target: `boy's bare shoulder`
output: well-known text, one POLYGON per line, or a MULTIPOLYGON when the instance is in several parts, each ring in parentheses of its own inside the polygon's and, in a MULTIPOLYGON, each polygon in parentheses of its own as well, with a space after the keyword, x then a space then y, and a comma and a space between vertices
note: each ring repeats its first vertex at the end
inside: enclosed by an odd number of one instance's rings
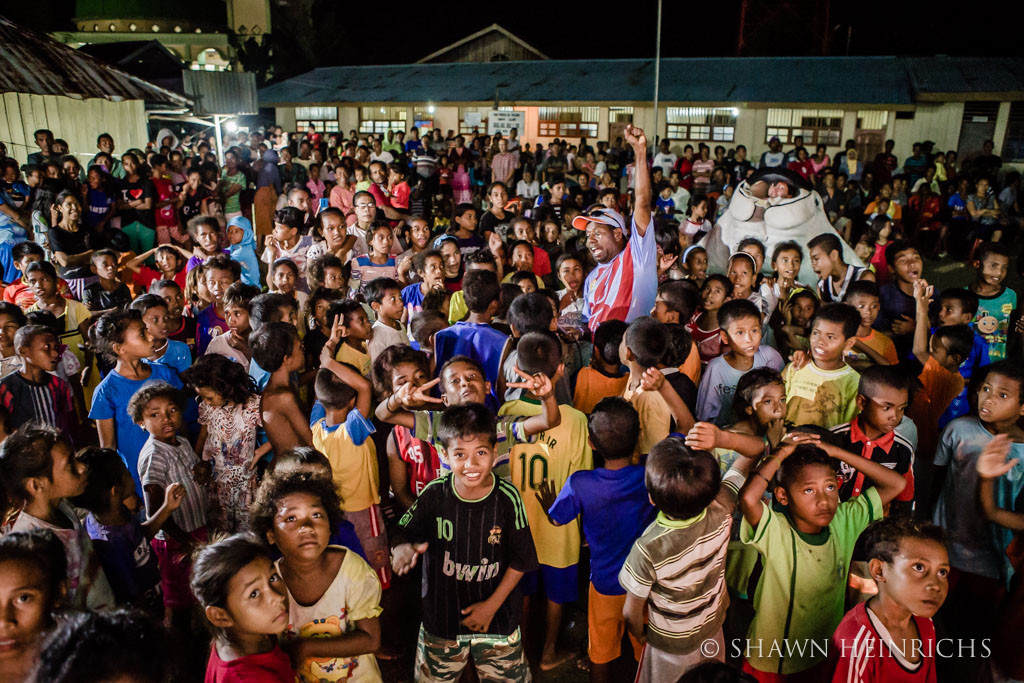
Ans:
POLYGON ((262 404, 264 407, 271 406, 279 406, 297 404, 297 399, 294 392, 291 388, 286 386, 280 387, 272 387, 268 386, 264 391, 262 395, 262 404))

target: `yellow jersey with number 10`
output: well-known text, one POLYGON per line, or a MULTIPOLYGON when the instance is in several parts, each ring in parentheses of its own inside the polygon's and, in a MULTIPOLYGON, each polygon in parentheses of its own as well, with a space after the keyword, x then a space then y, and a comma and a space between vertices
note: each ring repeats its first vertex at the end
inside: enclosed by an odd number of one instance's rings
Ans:
MULTIPOLYGON (((555 568, 565 568, 578 563, 581 540, 578 521, 558 527, 551 524, 536 495, 544 480, 551 480, 556 493, 560 491, 571 474, 578 470, 593 469, 593 458, 588 439, 588 420, 583 413, 569 406, 560 405, 561 423, 556 427, 536 435, 534 444, 514 444, 510 452, 511 481, 519 490, 525 507, 539 562, 555 568)), ((498 415, 534 416, 541 413, 543 407, 536 400, 522 399, 505 403, 498 415)))

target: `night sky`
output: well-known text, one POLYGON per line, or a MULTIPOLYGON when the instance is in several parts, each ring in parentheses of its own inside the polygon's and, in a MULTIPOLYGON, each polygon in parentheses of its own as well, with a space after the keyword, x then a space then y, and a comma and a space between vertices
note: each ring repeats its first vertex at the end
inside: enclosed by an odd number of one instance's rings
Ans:
MULTIPOLYGON (((496 21, 552 58, 569 59, 642 57, 654 55, 655 0, 630 0, 618 11, 609 11, 610 3, 600 1, 526 2, 470 0, 407 3, 396 0, 379 5, 328 0, 271 0, 278 77, 293 74, 319 65, 409 63, 496 21), (537 11, 523 12, 523 7, 535 7, 537 11)), ((1019 22, 1006 15, 1009 4, 978 0, 968 4, 893 0, 832 1, 827 26, 823 0, 747 0, 747 23, 762 29, 751 32, 749 54, 772 55, 820 54, 821 35, 830 32, 830 54, 843 55, 850 35, 850 54, 932 55, 936 54, 1019 55, 1019 22), (777 12, 781 8, 794 8, 794 13, 777 12)), ((709 3, 668 0, 664 3, 662 56, 736 56, 741 0, 713 0, 709 3)), ((30 3, 4 2, 0 13, 39 30, 71 29, 74 0, 34 0, 30 3)))

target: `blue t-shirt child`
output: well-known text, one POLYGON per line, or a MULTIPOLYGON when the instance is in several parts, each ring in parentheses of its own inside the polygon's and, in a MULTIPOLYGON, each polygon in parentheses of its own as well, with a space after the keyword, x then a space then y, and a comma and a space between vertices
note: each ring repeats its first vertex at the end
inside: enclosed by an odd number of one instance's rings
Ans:
POLYGON ((590 580, 597 592, 609 596, 626 594, 618 580, 619 573, 634 543, 655 518, 656 510, 650 502, 645 482, 643 465, 631 465, 617 470, 602 468, 573 472, 548 511, 552 520, 559 524, 568 524, 580 515, 584 534, 591 548, 590 580))
POLYGON ((188 347, 184 342, 173 340, 168 340, 164 355, 154 362, 169 366, 179 373, 182 373, 190 367, 192 363, 191 353, 188 347))
POLYGON ((422 310, 422 304, 424 297, 421 287, 421 283, 417 282, 404 287, 401 292, 401 296, 403 304, 407 311, 407 320, 411 321, 413 316, 422 310))
POLYGON ((100 560, 104 571, 113 589, 118 605, 130 605, 152 613, 163 613, 163 603, 160 572, 156 556, 151 550, 149 542, 138 520, 132 516, 130 523, 120 525, 104 525, 90 512, 85 519, 85 527, 100 560))
MULTIPOLYGON (((118 453, 124 461, 135 482, 137 493, 143 495, 138 466, 139 454, 149 435, 143 428, 137 425, 127 413, 127 405, 134 393, 148 383, 154 381, 164 381, 179 389, 183 386, 176 371, 167 365, 145 361, 150 365, 152 371, 150 377, 145 380, 132 380, 124 377, 115 370, 111 370, 95 389, 89 418, 95 420, 114 419, 115 431, 118 453)), ((186 422, 190 419, 188 406, 185 413, 186 422)), ((191 412, 196 413, 194 402, 191 402, 191 412)))
POLYGON ((102 189, 89 189, 86 196, 88 207, 82 220, 89 229, 97 227, 103 220, 111 210, 114 198, 102 189))

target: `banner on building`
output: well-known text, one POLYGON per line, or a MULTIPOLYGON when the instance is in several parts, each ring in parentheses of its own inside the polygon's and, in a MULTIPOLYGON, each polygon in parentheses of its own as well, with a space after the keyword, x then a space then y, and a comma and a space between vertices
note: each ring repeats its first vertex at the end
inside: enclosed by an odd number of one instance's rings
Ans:
POLYGON ((508 136, 512 128, 516 128, 518 133, 522 134, 525 127, 525 111, 490 110, 488 117, 488 134, 493 135, 499 133, 504 136, 508 136))

